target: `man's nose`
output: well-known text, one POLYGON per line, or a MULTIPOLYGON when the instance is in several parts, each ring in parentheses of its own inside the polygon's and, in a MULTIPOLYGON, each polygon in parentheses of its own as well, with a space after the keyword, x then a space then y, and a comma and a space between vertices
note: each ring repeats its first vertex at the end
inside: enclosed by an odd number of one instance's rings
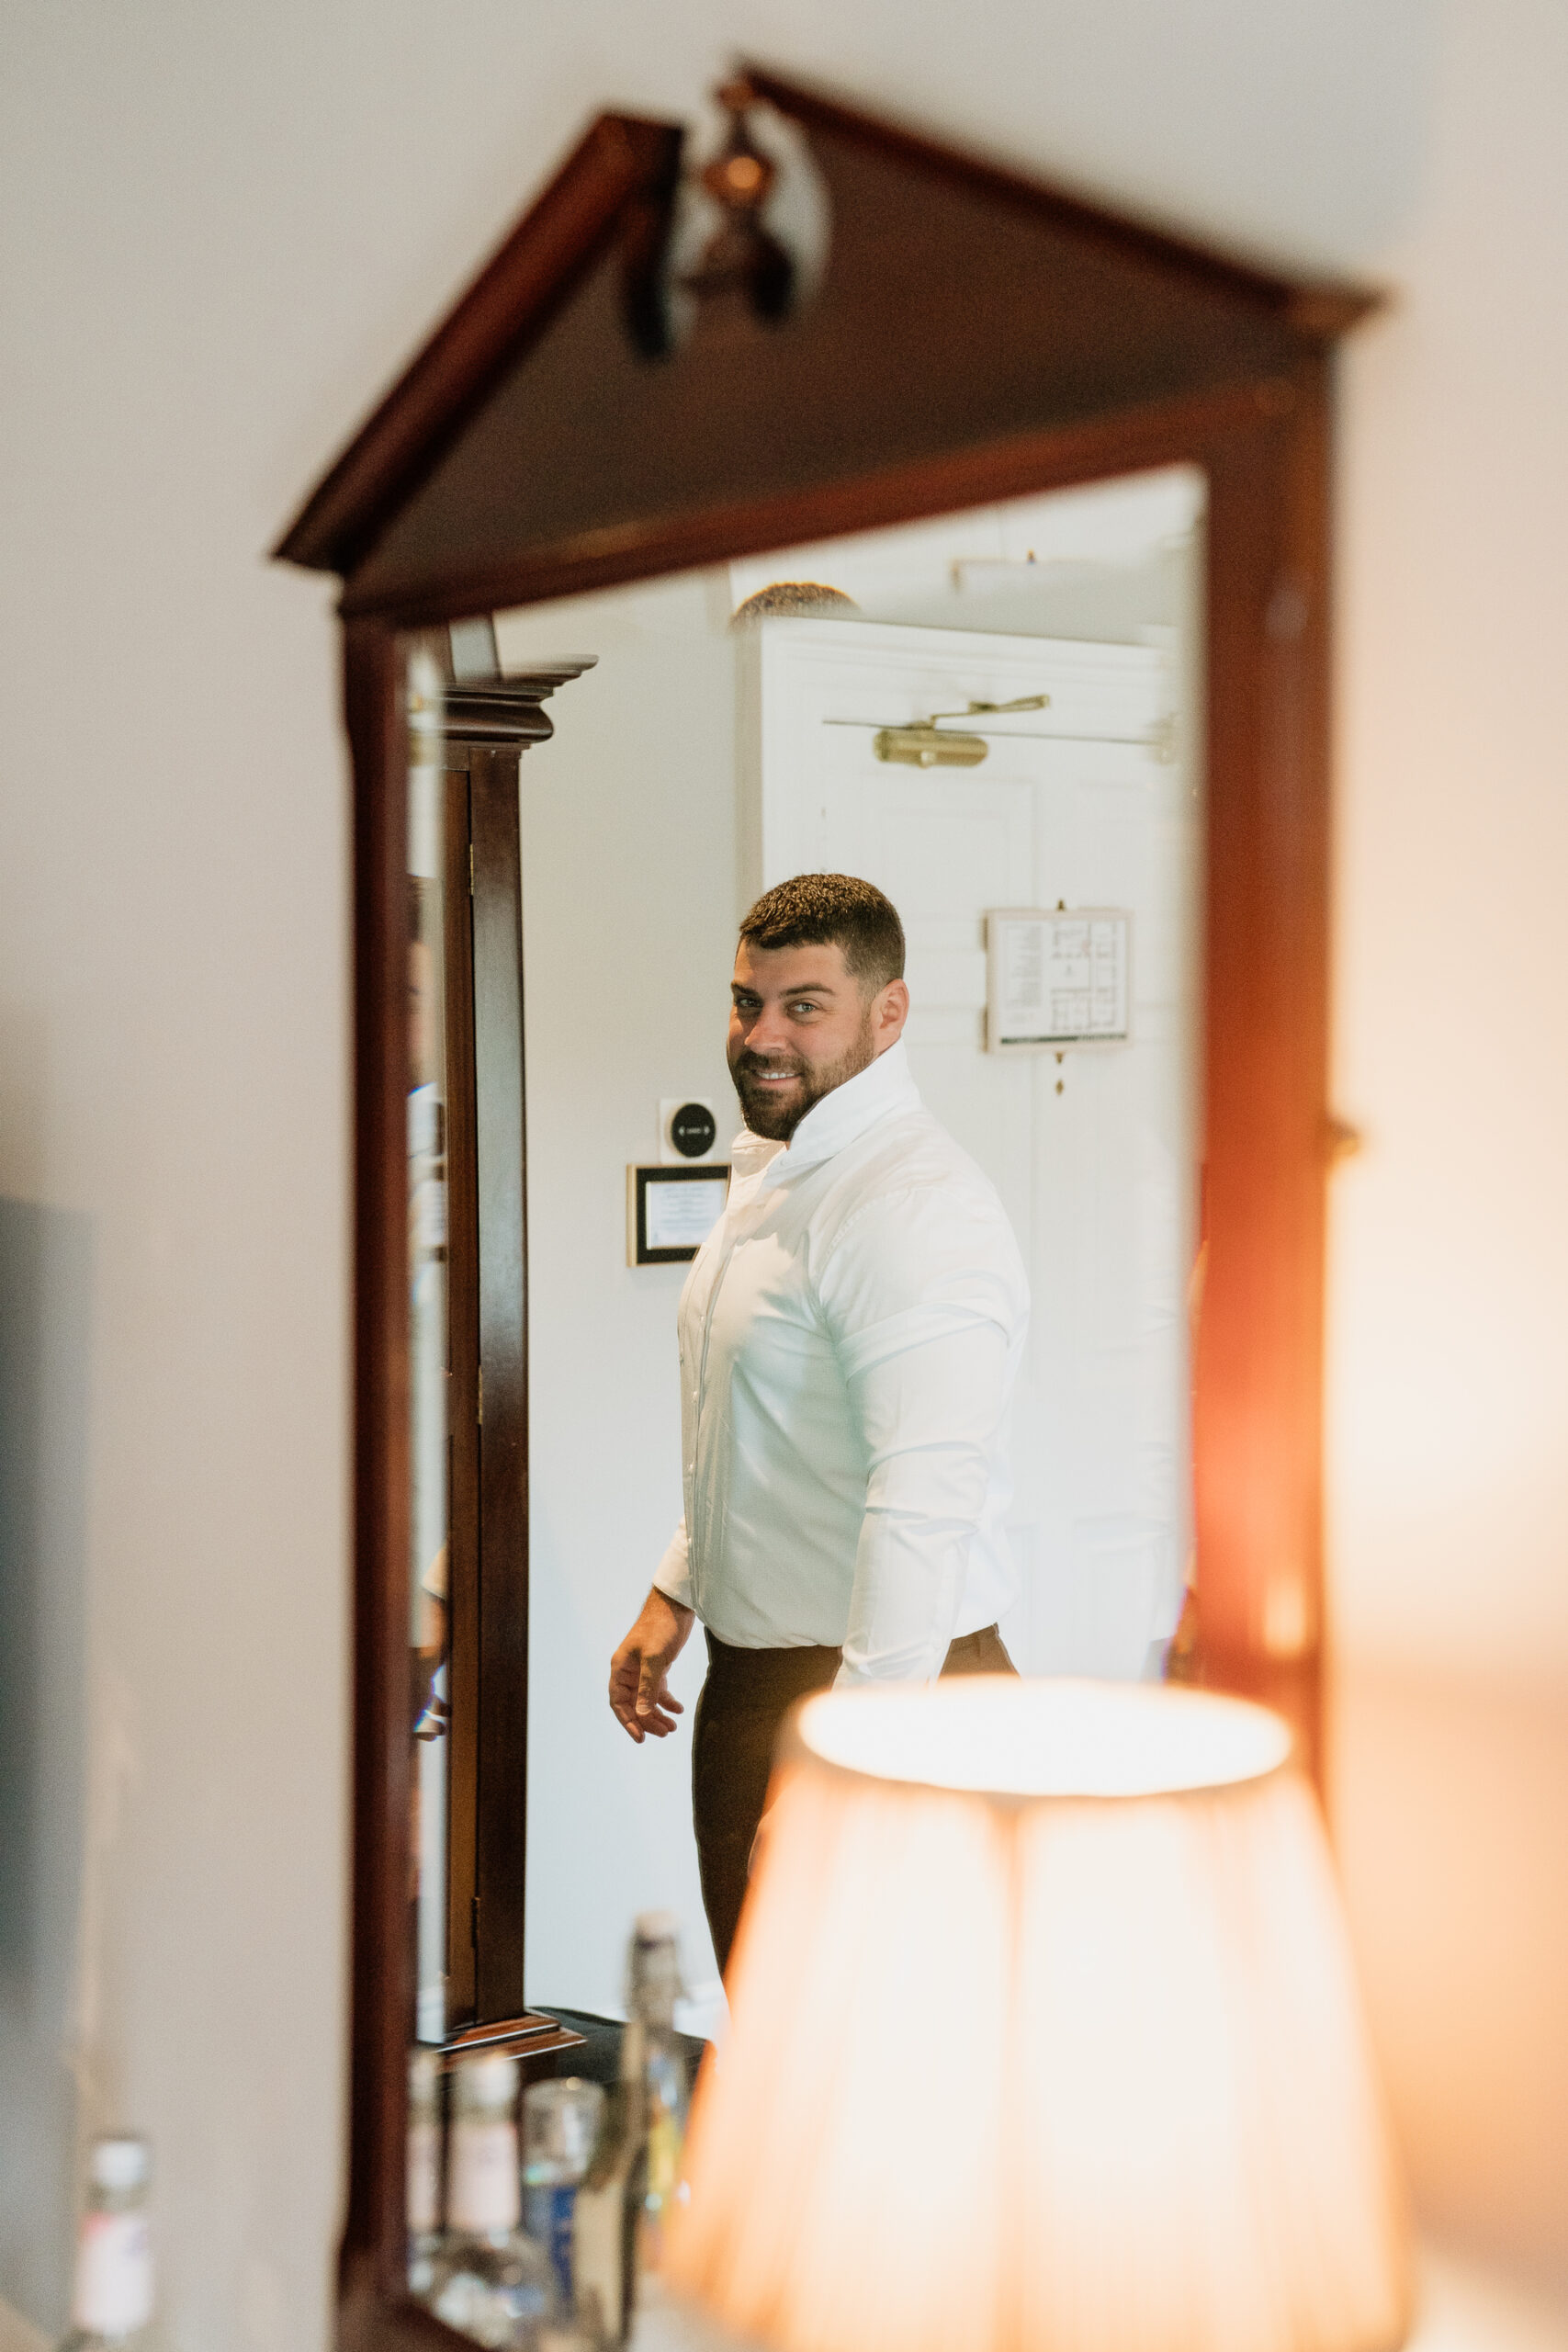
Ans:
POLYGON ((792 1042, 788 1028, 781 1009, 764 1006, 756 1015, 750 1027, 746 1042, 750 1050, 757 1054, 783 1053, 791 1049, 792 1042))

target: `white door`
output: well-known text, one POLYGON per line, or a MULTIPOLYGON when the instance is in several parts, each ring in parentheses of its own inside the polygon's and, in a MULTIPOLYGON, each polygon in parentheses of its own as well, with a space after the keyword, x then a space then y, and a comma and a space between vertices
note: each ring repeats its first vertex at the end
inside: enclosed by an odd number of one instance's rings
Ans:
POLYGON ((761 888, 802 870, 850 871, 877 883, 899 908, 908 937, 910 1064, 927 1103, 988 1172, 1010 1211, 1031 1276, 1033 1318, 1016 1414, 1014 1541, 1023 1595, 1003 1632, 1024 1671, 1134 1677, 1152 1669, 1179 1612, 1189 1541, 1188 1287, 1195 1230, 1197 797, 1179 745, 1179 682, 1163 650, 845 621, 777 619, 750 631, 741 645, 741 757, 751 765, 752 877, 761 888), (1091 1050, 998 1057, 984 1050, 986 910, 1066 904, 1132 911, 1131 1041, 1091 1050), (971 721, 989 731, 984 764, 924 770, 879 762, 873 748, 877 727, 1043 693, 1049 708, 971 721))

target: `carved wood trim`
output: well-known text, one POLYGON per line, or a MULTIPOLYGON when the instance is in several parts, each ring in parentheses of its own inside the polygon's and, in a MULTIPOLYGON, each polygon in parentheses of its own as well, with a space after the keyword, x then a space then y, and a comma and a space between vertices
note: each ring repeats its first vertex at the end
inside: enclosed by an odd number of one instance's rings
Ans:
POLYGON ((412 1981, 408 1896, 409 1799, 409 1333, 407 1261, 407 1024, 406 744, 394 631, 362 620, 344 630, 344 707, 353 759, 355 1153, 355 1651, 352 1981, 349 2102, 351 2145, 347 2207, 340 2255, 340 2286, 348 2317, 403 2295, 404 2120, 412 1981))
POLYGON ((789 493, 728 504, 705 504, 619 530, 599 530, 581 539, 527 547, 503 563, 434 569, 416 587, 394 592, 347 582, 341 609, 350 617, 393 614, 408 626, 426 627, 766 551, 1170 463, 1173 448, 1190 455, 1294 398, 1291 377, 1282 373, 1179 401, 1158 402, 1072 426, 1044 429, 789 493))
POLYGON ((1344 334, 1378 304, 1381 298, 1371 290, 1332 281, 1300 281, 1238 261, 1194 239, 1179 235, 1077 193, 963 150, 954 149, 894 119, 868 114, 818 85, 750 63, 741 69, 755 93, 806 127, 830 130, 908 166, 970 188, 996 205, 1009 207, 1071 232, 1075 237, 1139 259, 1163 275, 1185 277, 1195 286, 1275 313, 1303 334, 1331 339, 1344 334))
POLYGON ((642 217, 667 197, 679 168, 682 137, 679 126, 608 113, 600 117, 496 251, 312 493, 272 551, 276 559, 346 574, 461 433, 502 375, 525 354, 617 233, 647 238, 642 217))

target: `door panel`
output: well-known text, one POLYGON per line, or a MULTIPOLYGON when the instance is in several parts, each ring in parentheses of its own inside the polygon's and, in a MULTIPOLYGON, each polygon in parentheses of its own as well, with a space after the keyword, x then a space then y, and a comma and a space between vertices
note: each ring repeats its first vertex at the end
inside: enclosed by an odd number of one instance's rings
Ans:
POLYGON ((768 621, 741 652, 754 671, 741 706, 754 711, 763 888, 798 870, 853 871, 878 884, 900 909, 908 942, 910 1061, 928 1105, 990 1174, 1012 1220, 1029 1269, 1034 1308, 1016 1414, 1014 1528, 1023 1595, 1006 1632, 1025 1669, 1139 1675, 1179 1615, 1190 1537, 1188 1285, 1193 1252, 1197 1122, 1194 993, 1200 806, 1181 760, 1171 756, 1179 682, 1164 650, 840 621, 768 621), (1063 903, 1133 910, 1133 1038, 1125 1046, 1013 1057, 984 1051, 986 910, 1063 903), (969 721, 991 731, 983 766, 921 769, 879 763, 873 750, 876 728, 1045 692, 1049 708, 969 721))

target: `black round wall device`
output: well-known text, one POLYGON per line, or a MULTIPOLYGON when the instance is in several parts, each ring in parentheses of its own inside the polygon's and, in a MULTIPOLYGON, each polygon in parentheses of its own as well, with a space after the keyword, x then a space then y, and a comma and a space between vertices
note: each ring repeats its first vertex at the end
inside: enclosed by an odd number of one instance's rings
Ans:
POLYGON ((670 1137, 676 1150, 687 1159, 699 1159, 712 1148, 716 1137, 716 1124, 713 1114, 704 1103, 686 1102, 676 1110, 670 1122, 670 1137))

